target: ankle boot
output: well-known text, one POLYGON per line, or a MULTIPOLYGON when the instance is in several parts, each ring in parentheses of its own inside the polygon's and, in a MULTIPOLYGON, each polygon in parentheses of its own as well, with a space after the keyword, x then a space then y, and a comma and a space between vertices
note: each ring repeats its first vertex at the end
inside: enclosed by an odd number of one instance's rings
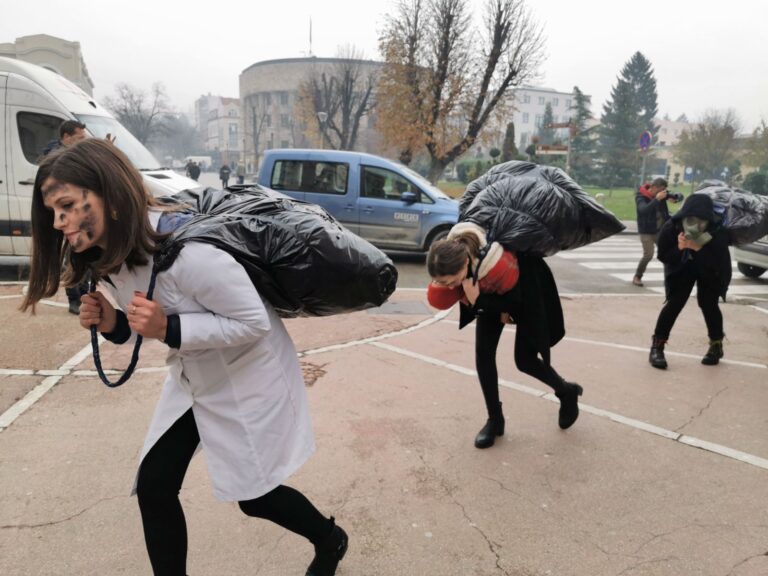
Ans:
POLYGON ((502 411, 502 402, 498 403, 498 411, 489 417, 486 423, 476 436, 474 444, 476 448, 483 449, 493 446, 495 441, 496 437, 504 435, 505 421, 502 411))
POLYGON ((348 537, 345 531, 335 524, 335 518, 331 516, 332 528, 330 532, 323 541, 315 545, 315 556, 312 562, 307 569, 305 576, 333 576, 339 563, 346 553, 348 546, 348 537))
POLYGON ((561 389, 555 392, 555 396, 560 399, 560 406, 558 424, 561 429, 566 429, 573 425, 577 419, 579 414, 578 401, 578 397, 582 395, 583 389, 580 385, 563 381, 561 389))
POLYGON ((666 339, 660 339, 654 336, 652 340, 652 344, 649 356, 649 362, 653 367, 661 369, 666 369, 668 365, 664 353, 664 347, 667 341, 666 339))
POLYGON ((718 340, 710 340, 709 344, 709 348, 707 352, 703 358, 702 357, 701 363, 705 365, 717 365, 724 354, 723 351, 722 339, 718 340))

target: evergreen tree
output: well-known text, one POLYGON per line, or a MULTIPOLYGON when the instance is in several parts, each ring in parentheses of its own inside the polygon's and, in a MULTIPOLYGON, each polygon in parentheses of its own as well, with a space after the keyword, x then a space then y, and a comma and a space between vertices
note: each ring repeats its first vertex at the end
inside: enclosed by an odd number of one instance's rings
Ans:
POLYGON ((504 139, 502 146, 502 162, 505 162, 516 159, 519 153, 515 143, 515 127, 513 122, 508 122, 504 139))
POLYGON ((601 119, 600 142, 600 149, 604 165, 604 174, 605 182, 608 186, 619 185, 630 186, 635 185, 639 167, 638 141, 643 131, 648 130, 653 134, 657 132, 657 126, 652 123, 658 111, 656 84, 651 64, 640 52, 636 52, 622 69, 616 84, 612 89, 610 100, 604 105, 601 119))
POLYGON ((549 126, 553 123, 553 113, 551 103, 547 101, 545 108, 541 124, 538 128, 539 144, 545 146, 551 145, 554 143, 555 135, 555 130, 549 126))
POLYGON ((589 183, 593 180, 593 157, 595 148, 594 131, 587 127, 587 122, 593 118, 590 108, 591 100, 576 85, 573 89, 573 103, 570 109, 572 113, 570 120, 571 124, 571 136, 568 168, 572 177, 578 182, 589 183))

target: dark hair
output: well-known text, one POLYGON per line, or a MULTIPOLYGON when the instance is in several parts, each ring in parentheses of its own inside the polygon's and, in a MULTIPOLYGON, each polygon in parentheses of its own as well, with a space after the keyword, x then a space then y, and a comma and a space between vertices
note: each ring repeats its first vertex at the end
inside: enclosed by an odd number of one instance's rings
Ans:
POLYGON ((111 143, 100 139, 91 138, 83 140, 68 148, 62 148, 45 157, 40 164, 33 187, 31 217, 32 251, 28 291, 20 309, 25 310, 43 298, 54 295, 59 287, 62 259, 66 262, 64 285, 71 286, 81 283, 89 268, 97 280, 118 270, 124 262, 129 267, 146 264, 158 241, 166 236, 155 231, 148 220, 148 207, 159 205, 145 189, 141 175, 131 163, 127 156, 111 143), (106 240, 106 249, 93 248, 81 253, 72 252, 64 240, 62 232, 53 227, 53 212, 44 205, 43 183, 49 178, 88 190, 99 196, 103 203, 106 240))
POLYGON ((66 135, 73 136, 78 129, 85 129, 86 125, 78 121, 72 120, 67 120, 62 122, 59 128, 59 135, 60 139, 66 135))
POLYGON ((655 178, 651 183, 651 186, 664 189, 668 187, 668 183, 666 179, 665 178, 657 177, 659 178, 655 178))
POLYGON ((464 232, 451 239, 439 240, 431 244, 427 257, 427 266, 429 275, 433 278, 441 276, 452 275, 459 273, 470 258, 478 258, 480 254, 480 241, 476 234, 464 232))

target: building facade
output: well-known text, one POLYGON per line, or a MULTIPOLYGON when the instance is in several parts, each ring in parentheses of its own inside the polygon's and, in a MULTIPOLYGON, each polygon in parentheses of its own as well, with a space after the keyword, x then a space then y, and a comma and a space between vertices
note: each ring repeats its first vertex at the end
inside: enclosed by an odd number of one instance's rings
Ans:
POLYGON ((0 43, 0 56, 13 58, 41 66, 61 75, 74 83, 89 95, 93 95, 94 85, 89 75, 84 60, 79 42, 73 42, 44 34, 17 37, 14 43, 0 43))
POLYGON ((242 161, 243 151, 241 107, 239 99, 212 95, 208 94, 199 98, 195 103, 195 125, 203 148, 212 158, 215 166, 220 166, 224 164, 234 167, 242 161))
MULTIPOLYGON (((523 151, 531 144, 541 128, 547 103, 551 105, 554 123, 563 123, 568 122, 575 112, 570 108, 576 103, 573 94, 569 92, 561 92, 549 88, 529 86, 523 86, 514 90, 512 105, 514 111, 511 120, 515 126, 515 143, 519 151, 523 151)), ((558 136, 567 137, 567 130, 563 129, 557 132, 558 136)))

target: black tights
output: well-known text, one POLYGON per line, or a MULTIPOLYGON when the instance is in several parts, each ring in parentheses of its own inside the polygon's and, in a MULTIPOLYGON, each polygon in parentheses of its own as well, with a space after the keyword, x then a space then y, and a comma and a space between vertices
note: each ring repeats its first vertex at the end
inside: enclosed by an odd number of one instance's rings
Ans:
MULTIPOLYGON (((178 495, 190 461, 199 443, 199 437, 193 413, 191 408, 172 425, 151 449, 141 464, 138 480, 137 492, 148 553, 155 576, 184 576, 186 572, 187 538, 186 522, 178 495)), ((314 544, 321 542, 333 527, 332 522, 321 514, 302 493, 292 488, 281 485, 259 498, 239 502, 240 509, 247 515, 267 519, 310 540, 314 544)))
MULTIPOLYGON (((496 354, 499 341, 505 326, 500 320, 500 315, 494 314, 477 316, 476 324, 476 345, 475 349, 476 367, 489 416, 498 415, 499 406, 498 375, 496 361, 496 354)), ((515 336, 514 357, 517 368, 522 372, 534 377, 553 388, 555 392, 559 391, 562 387, 564 380, 551 366, 542 360, 532 343, 520 336, 519 329, 515 336)))
POLYGON ((717 287, 698 280, 695 274, 685 271, 676 278, 667 295, 667 299, 659 315, 653 335, 660 340, 668 340, 675 321, 687 302, 694 286, 697 285, 697 300, 704 317, 710 340, 720 340, 724 337, 723 326, 723 316, 718 304, 719 292, 717 287))

